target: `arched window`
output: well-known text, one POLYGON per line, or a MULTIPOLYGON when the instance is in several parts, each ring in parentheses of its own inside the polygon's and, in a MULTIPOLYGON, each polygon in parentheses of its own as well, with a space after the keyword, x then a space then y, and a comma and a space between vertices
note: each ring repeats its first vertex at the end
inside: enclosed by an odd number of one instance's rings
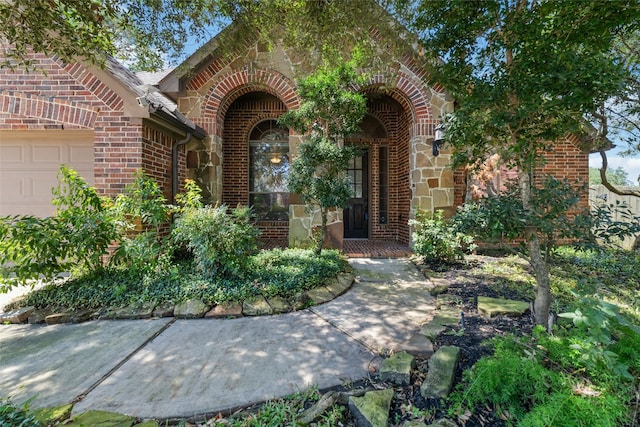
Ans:
POLYGON ((267 120, 256 125, 249 135, 249 203, 253 208, 259 220, 284 221, 288 220, 289 202, 288 182, 290 169, 289 154, 289 129, 279 126, 275 120, 267 120))

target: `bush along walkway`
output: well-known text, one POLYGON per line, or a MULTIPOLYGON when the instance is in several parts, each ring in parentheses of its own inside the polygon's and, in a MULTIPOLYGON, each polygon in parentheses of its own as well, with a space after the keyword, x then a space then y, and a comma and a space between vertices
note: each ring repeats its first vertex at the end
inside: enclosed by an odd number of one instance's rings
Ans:
MULTIPOLYGON (((459 377, 458 358, 464 356, 456 346, 444 345, 434 350, 431 338, 435 326, 458 330, 461 321, 459 300, 445 293, 447 282, 427 279, 406 259, 396 260, 355 259, 350 261, 358 278, 350 291, 326 303, 279 316, 248 317, 243 303, 245 317, 227 320, 151 320, 128 322, 89 322, 84 324, 41 328, 27 324, 0 329, 0 343, 3 348, 2 365, 15 368, 14 375, 0 379, 0 388, 7 390, 19 401, 39 393, 33 405, 53 406, 74 401, 72 425, 90 425, 81 417, 110 416, 102 411, 128 414, 112 425, 132 426, 147 420, 161 420, 160 425, 185 420, 192 425, 213 425, 218 421, 238 425, 339 425, 334 416, 345 426, 454 426, 443 411, 434 409, 459 377), (242 414, 233 411, 303 390, 313 384, 326 392, 304 400, 305 404, 282 420, 274 419, 273 404, 264 405, 269 422, 244 423, 242 414), (111 332, 113 340, 101 339, 101 325, 118 326, 111 332), (65 341, 64 334, 77 333, 72 341, 65 341), (37 381, 42 372, 49 372, 49 378, 37 381)), ((332 294, 328 285, 320 294, 332 294)), ((272 313, 275 303, 266 300, 272 313)), ((158 425, 157 421, 148 421, 145 426, 158 425)), ((255 408, 249 416, 256 418, 255 408)))

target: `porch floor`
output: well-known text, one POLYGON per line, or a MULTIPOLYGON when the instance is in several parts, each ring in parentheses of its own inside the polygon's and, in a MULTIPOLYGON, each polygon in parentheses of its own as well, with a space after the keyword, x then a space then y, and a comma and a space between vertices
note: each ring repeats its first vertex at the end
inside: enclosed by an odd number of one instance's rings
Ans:
MULTIPOLYGON (((343 252, 348 258, 399 258, 411 256, 412 252, 407 245, 395 241, 381 240, 357 239, 344 239, 343 252)), ((288 239, 265 239, 261 241, 261 249, 284 248, 288 247, 288 239)))
POLYGON ((343 249, 343 253, 350 258, 400 258, 410 256, 412 253, 410 249, 407 245, 395 241, 381 240, 357 239, 344 239, 343 249))

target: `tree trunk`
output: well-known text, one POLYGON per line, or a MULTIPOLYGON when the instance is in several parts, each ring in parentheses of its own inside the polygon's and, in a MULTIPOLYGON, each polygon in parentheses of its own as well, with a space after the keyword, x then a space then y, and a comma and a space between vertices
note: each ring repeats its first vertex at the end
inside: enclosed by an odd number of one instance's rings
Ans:
POLYGON ((316 255, 319 256, 321 255, 322 248, 324 244, 326 234, 327 226, 327 209, 321 207, 321 231, 320 236, 318 240, 315 252, 316 255))
MULTIPOLYGON (((527 226, 525 230, 525 238, 528 243, 530 264, 533 268, 537 284, 535 293, 534 310, 534 316, 536 324, 541 325, 548 329, 549 327, 548 323, 550 307, 552 299, 551 293, 549 269, 546 259, 543 257, 540 242, 537 236, 535 227, 527 226)), ((519 176, 520 192, 524 208, 531 211, 531 177, 529 173, 525 172, 520 172, 519 176)))
POLYGON ((534 310, 534 315, 536 324, 541 325, 548 329, 550 307, 552 300, 549 271, 547 263, 542 255, 539 241, 535 235, 529 238, 528 244, 530 253, 530 262, 535 274, 537 284, 535 293, 534 310))

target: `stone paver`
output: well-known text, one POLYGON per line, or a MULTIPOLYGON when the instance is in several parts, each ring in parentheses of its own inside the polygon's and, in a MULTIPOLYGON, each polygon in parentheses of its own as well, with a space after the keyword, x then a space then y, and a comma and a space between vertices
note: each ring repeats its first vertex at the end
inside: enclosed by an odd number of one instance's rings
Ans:
POLYGON ((415 361, 414 356, 406 352, 400 352, 394 354, 382 362, 379 369, 379 376, 381 381, 385 382, 389 382, 400 385, 410 385, 411 371, 415 366, 415 361))
POLYGON ((26 322, 35 309, 34 307, 25 307, 3 313, 0 313, 0 324, 5 323, 20 324, 26 322))
POLYGON ((491 317, 502 314, 507 315, 519 316, 528 310, 530 305, 527 302, 510 300, 499 298, 493 298, 481 296, 478 296, 478 311, 479 311, 489 317, 491 317))
POLYGON ((428 398, 437 397, 442 398, 448 395, 452 387, 454 379, 456 367, 460 356, 460 349, 455 346, 443 346, 433 355, 428 364, 428 370, 426 378, 421 386, 420 391, 423 397, 428 398))
POLYGON ((389 412, 394 393, 392 389, 381 390, 368 392, 363 397, 351 397, 349 400, 349 408, 351 413, 354 417, 357 427, 387 427, 389 418, 389 412))

